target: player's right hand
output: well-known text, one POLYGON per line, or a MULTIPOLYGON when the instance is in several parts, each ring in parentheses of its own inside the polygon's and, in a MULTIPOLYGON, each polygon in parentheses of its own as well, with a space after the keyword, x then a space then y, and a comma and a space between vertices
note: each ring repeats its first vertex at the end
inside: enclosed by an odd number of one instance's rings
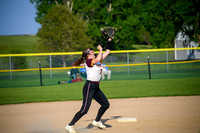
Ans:
POLYGON ((102 49, 101 45, 98 45, 97 48, 98 50, 102 50, 102 49))

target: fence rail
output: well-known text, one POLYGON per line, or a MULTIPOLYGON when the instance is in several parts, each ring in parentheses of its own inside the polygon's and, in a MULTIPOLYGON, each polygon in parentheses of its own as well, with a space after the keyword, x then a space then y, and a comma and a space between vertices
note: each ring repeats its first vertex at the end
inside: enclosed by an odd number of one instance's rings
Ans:
MULTIPOLYGON (((152 62, 149 64, 153 64, 151 65, 156 64, 176 64, 187 63, 200 62, 200 60, 196 60, 192 61, 184 61, 168 62, 152 62)), ((0 70, 0 72, 11 72, 9 71, 13 72, 28 71, 37 71, 40 69, 38 68, 35 68, 31 69, 25 69, 9 70, 0 70)), ((113 65, 106 65, 109 67, 114 67, 129 66, 134 66, 143 65, 147 65, 148 63, 137 63, 135 64, 129 64, 113 65)), ((41 70, 56 70, 67 69, 71 69, 75 67, 57 67, 55 68, 41 68, 41 70)), ((76 68, 83 68, 80 66, 76 66, 76 68)))
MULTIPOLYGON (((26 56, 40 56, 55 55, 78 55, 83 53, 81 52, 60 52, 56 53, 33 53, 17 54, 0 54, 0 57, 11 57, 26 56)), ((158 49, 151 49, 135 50, 124 50, 112 51, 109 53, 128 53, 126 52, 130 53, 143 52, 149 52, 164 51, 168 51, 183 50, 191 50, 200 49, 200 47, 193 47, 191 48, 174 48, 158 49)))

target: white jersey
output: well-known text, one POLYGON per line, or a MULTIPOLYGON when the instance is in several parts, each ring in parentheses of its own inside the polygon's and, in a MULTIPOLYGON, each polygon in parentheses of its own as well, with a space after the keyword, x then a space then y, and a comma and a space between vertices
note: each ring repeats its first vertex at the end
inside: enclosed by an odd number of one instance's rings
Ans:
POLYGON ((85 63, 87 78, 87 80, 94 81, 100 81, 102 69, 102 67, 97 65, 96 64, 92 66, 88 66, 88 65, 89 64, 85 63))

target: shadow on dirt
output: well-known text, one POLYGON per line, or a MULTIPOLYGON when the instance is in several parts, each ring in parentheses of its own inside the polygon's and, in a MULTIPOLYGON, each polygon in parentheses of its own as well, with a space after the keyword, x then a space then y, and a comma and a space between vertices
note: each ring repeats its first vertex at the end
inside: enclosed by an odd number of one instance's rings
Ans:
MULTIPOLYGON (((111 118, 103 119, 101 119, 101 121, 106 127, 107 128, 111 128, 112 126, 108 124, 106 124, 107 121, 117 119, 123 116, 111 116, 111 118)), ((85 128, 90 129, 91 129, 95 127, 95 125, 94 127, 91 123, 85 128)), ((93 121, 91 120, 86 120, 89 121, 93 121)))

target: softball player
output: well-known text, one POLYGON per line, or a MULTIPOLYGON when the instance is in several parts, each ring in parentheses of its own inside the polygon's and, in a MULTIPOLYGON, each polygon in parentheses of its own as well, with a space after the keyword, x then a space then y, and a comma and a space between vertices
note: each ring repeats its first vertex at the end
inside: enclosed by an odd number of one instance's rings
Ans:
POLYGON ((88 111, 90 107, 92 100, 93 97, 101 106, 95 119, 91 124, 102 129, 106 128, 106 126, 102 124, 102 123, 100 120, 102 116, 109 107, 110 105, 107 98, 106 97, 102 91, 100 90, 99 85, 100 80, 102 71, 101 63, 99 63, 109 55, 111 47, 111 44, 112 38, 109 38, 108 41, 106 48, 106 52, 102 54, 102 49, 101 45, 98 45, 97 49, 99 50, 99 54, 95 58, 95 53, 93 49, 92 48, 86 49, 82 52, 82 57, 73 64, 73 66, 77 66, 84 62, 85 60, 85 65, 87 76, 87 80, 83 88, 83 103, 81 108, 80 111, 77 112, 71 122, 65 127, 68 132, 71 133, 76 133, 75 128, 74 130, 74 125, 83 115, 87 114, 88 111))

